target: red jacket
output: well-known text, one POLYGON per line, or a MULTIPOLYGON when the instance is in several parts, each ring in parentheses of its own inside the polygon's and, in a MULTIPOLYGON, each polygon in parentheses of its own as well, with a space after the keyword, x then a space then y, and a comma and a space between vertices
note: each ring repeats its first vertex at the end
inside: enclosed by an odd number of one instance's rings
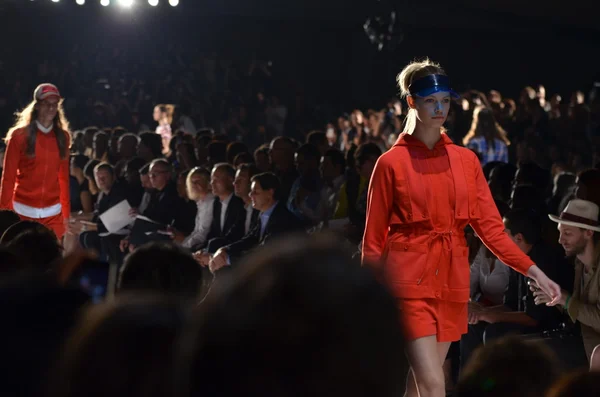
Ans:
POLYGON ((436 298, 465 303, 469 299, 470 279, 468 252, 463 230, 469 223, 487 247, 502 261, 524 275, 533 263, 529 257, 521 251, 507 235, 476 155, 468 149, 457 146, 444 134, 432 150, 410 135, 402 134, 393 147, 379 158, 370 181, 367 206, 367 217, 362 249, 363 263, 373 268, 374 272, 396 297, 417 299, 436 298))
MULTIPOLYGON (((64 219, 68 219, 70 215, 69 165, 68 151, 65 159, 60 158, 56 137, 54 131, 44 133, 38 130, 36 140, 35 157, 31 158, 26 154, 27 146, 27 132, 25 128, 14 132, 12 136, 7 143, 0 189, 0 208, 7 209, 14 209, 17 213, 33 218, 44 218, 62 213, 64 219), (32 211, 38 215, 31 216, 32 211), (17 209, 13 204, 17 203, 17 209)), ((69 146, 69 140, 67 136, 67 151, 69 146)))

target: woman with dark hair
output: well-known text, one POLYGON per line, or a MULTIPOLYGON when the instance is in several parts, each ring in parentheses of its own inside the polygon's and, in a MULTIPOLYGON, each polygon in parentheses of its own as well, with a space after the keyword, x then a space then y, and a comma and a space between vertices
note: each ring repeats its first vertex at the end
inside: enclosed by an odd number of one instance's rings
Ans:
POLYGON ((42 84, 35 89, 32 102, 18 115, 16 123, 9 131, 5 139, 7 143, 0 190, 0 208, 13 210, 24 220, 35 220, 51 228, 60 240, 65 232, 65 221, 70 218, 69 159, 70 138, 69 125, 62 106, 63 100, 56 86, 49 84, 42 84))
POLYGON ((510 143, 504 130, 496 121, 492 110, 484 107, 479 107, 474 110, 471 129, 463 139, 463 144, 468 148, 475 150, 481 157, 481 162, 483 167, 490 162, 499 161, 504 163, 508 163, 508 146, 510 143))

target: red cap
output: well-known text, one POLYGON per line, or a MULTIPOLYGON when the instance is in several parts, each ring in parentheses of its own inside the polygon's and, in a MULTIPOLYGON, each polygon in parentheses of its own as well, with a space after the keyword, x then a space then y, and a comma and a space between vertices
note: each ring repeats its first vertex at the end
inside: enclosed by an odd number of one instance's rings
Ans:
POLYGON ((41 101, 46 99, 50 97, 54 97, 61 98, 58 88, 54 85, 49 83, 39 85, 34 92, 34 100, 41 101))

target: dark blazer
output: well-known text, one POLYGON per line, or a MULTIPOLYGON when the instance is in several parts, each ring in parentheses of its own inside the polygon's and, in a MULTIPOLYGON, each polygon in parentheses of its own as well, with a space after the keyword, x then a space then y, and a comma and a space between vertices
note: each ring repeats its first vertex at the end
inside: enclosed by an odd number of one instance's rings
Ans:
POLYGON ((222 206, 219 198, 215 197, 213 205, 213 218, 210 230, 206 240, 207 242, 213 239, 224 239, 227 244, 238 240, 244 236, 245 230, 246 211, 244 207, 244 203, 242 199, 234 195, 233 195, 227 207, 225 216, 224 227, 221 229, 220 221, 221 217, 221 210, 222 206))
POLYGON ((106 233, 107 229, 102 222, 99 217, 101 215, 108 210, 122 201, 127 199, 127 193, 126 186, 122 183, 117 181, 113 185, 109 193, 109 194, 100 193, 97 201, 95 205, 95 212, 92 221, 97 223, 98 227, 98 233, 106 233))
POLYGON ((259 216, 256 222, 249 232, 244 237, 237 241, 225 247, 224 248, 232 260, 240 257, 246 252, 251 250, 256 247, 266 244, 270 239, 294 232, 305 231, 301 221, 287 209, 285 201, 279 201, 270 216, 263 235, 261 237, 261 220, 259 216))
POLYGON ((195 224, 195 208, 192 210, 178 194, 175 183, 170 182, 162 191, 153 194, 147 208, 142 215, 164 225, 169 225, 182 232, 188 234, 193 231, 195 224))

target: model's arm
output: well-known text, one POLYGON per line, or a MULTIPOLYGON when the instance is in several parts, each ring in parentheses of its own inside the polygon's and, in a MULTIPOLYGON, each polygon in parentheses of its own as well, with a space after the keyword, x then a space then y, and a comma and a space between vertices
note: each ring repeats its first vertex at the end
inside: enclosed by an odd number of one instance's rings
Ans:
POLYGON ((381 265, 381 258, 387 237, 394 196, 394 171, 390 163, 388 163, 387 156, 382 156, 377 162, 374 169, 368 189, 366 222, 363 240, 362 255, 362 264, 372 267, 375 272, 379 273, 381 265))
POLYGON ((22 146, 23 140, 21 136, 15 134, 8 140, 5 154, 3 168, 0 191, 0 208, 5 209, 13 209, 13 195, 20 158, 22 154, 22 146))

